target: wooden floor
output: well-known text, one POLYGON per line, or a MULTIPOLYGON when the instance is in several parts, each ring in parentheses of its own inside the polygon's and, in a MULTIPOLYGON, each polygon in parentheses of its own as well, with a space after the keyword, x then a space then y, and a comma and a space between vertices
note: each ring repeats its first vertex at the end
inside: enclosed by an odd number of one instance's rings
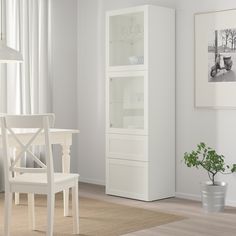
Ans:
POLYGON ((186 220, 179 221, 140 231, 128 234, 125 236, 223 236, 236 236, 236 208, 226 208, 224 212, 220 213, 208 214, 204 213, 199 202, 192 201, 174 198, 159 201, 151 202, 147 203, 147 202, 138 201, 122 198, 105 195, 105 190, 103 186, 99 186, 80 183, 80 196, 83 196, 112 202, 125 205, 142 207, 142 208, 160 211, 168 213, 172 213, 183 216, 187 218, 186 220))

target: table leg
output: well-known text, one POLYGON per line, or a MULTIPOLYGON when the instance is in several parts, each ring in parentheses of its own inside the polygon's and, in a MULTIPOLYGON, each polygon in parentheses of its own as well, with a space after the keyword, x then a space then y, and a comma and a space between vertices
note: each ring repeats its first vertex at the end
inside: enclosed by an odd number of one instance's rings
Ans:
MULTIPOLYGON (((63 145, 62 148, 62 169, 63 173, 70 173, 70 145, 63 145)), ((64 210, 64 216, 69 216, 69 188, 65 190, 63 192, 64 210)))

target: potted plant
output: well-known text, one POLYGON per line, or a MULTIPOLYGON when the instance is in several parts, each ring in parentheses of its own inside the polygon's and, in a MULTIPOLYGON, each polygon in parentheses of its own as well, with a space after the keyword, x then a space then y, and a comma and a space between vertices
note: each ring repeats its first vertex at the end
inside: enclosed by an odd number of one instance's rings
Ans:
POLYGON ((230 167, 231 166, 225 164, 225 156, 217 154, 215 150, 209 147, 207 147, 205 143, 201 143, 197 145, 197 149, 189 153, 186 152, 184 155, 184 160, 185 164, 189 167, 193 167, 197 168, 201 167, 207 171, 210 181, 202 183, 202 203, 203 207, 206 212, 216 212, 223 211, 225 203, 225 197, 227 185, 225 182, 220 182, 215 180, 216 175, 219 173, 226 174, 230 174, 236 171, 236 164, 234 164, 230 167))

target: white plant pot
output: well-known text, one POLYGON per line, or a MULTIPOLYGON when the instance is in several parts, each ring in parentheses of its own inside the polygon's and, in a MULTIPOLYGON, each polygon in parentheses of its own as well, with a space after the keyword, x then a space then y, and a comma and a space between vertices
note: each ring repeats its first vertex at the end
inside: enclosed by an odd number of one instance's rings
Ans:
POLYGON ((215 182, 216 185, 212 185, 212 182, 209 181, 207 182, 202 183, 202 205, 205 212, 220 212, 224 210, 225 202, 225 197, 227 188, 227 184, 224 182, 215 182))

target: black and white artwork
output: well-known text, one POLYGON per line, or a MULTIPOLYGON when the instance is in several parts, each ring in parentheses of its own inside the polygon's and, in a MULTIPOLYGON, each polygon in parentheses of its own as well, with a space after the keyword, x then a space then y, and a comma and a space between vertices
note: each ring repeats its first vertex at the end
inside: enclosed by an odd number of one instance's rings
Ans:
POLYGON ((194 19, 195 35, 195 107, 213 108, 216 109, 236 109, 236 9, 228 10, 210 12, 196 13, 194 19))
POLYGON ((236 82, 236 28, 226 28, 228 29, 216 30, 209 32, 208 39, 208 82, 236 82))

